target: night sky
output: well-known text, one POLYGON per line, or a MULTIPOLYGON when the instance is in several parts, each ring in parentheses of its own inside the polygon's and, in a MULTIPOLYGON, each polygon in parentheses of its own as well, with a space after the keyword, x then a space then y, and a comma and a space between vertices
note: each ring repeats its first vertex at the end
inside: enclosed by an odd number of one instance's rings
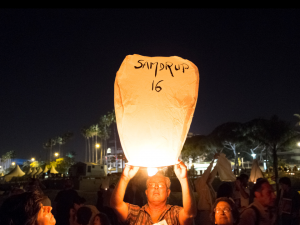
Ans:
POLYGON ((73 139, 63 147, 66 151, 73 150, 77 152, 77 160, 82 160, 85 147, 85 141, 79 130, 84 126, 89 126, 97 122, 101 116, 114 108, 114 82, 116 74, 126 55, 137 54, 148 56, 178 56, 191 61, 198 67, 200 76, 199 94, 196 109, 190 131, 199 134, 209 134, 216 126, 229 121, 245 122, 258 117, 270 118, 274 114, 294 124, 298 120, 292 115, 300 112, 300 9, 294 9, 76 9, 0 9, 0 79, 1 83, 0 94, 0 156, 9 150, 15 150, 18 158, 44 157, 46 150, 41 146, 47 139, 62 134, 68 130, 74 133, 73 139))

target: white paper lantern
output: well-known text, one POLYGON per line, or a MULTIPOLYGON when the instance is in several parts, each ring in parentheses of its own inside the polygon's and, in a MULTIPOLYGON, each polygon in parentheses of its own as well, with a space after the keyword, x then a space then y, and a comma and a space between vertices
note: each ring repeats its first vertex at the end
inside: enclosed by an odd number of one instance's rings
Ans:
POLYGON ((198 95, 199 77, 198 68, 191 62, 176 56, 170 57, 147 57, 135 54, 126 56, 116 76, 114 91, 114 100, 116 117, 118 130, 122 146, 130 165, 145 167, 160 167, 174 165, 177 161, 189 130, 196 105, 198 95))

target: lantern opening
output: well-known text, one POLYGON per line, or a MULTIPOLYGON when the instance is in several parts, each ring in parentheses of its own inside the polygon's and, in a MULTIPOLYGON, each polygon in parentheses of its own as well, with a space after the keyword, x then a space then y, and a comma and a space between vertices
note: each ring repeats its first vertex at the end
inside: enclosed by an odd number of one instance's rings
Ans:
POLYGON ((155 175, 158 171, 158 169, 157 168, 149 167, 147 168, 148 176, 150 176, 150 177, 155 175))

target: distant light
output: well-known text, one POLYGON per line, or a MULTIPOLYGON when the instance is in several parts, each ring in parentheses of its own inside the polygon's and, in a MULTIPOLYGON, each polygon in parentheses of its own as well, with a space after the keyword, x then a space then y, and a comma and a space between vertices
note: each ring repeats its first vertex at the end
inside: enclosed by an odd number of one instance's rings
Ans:
POLYGON ((60 154, 56 152, 54 155, 56 156, 54 157, 56 157, 60 154))
POLYGON ((15 165, 15 162, 12 162, 12 165, 15 165))
POLYGON ((97 147, 95 148, 99 148, 100 146, 101 145, 97 143, 95 146, 97 147))
POLYGON ((299 142, 297 144, 300 148, 300 142, 299 142))
POLYGON ((158 169, 157 168, 153 168, 149 167, 147 168, 148 176, 150 176, 150 177, 155 175, 158 171, 158 169))
POLYGON ((257 154, 251 154, 251 155, 253 158, 254 159, 256 155, 257 154))
POLYGON ((35 161, 35 158, 31 158, 31 161, 35 161))

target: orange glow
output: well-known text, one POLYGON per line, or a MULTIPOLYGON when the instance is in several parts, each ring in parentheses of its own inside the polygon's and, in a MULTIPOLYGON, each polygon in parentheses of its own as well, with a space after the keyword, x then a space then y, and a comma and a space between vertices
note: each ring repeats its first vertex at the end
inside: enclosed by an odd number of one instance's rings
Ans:
POLYGON ((114 97, 115 110, 118 130, 122 146, 129 165, 148 167, 159 167, 172 165, 176 164, 189 130, 196 105, 198 95, 199 75, 197 67, 191 62, 176 56, 170 57, 147 57, 139 55, 128 55, 124 60, 118 72, 115 80, 114 97))

